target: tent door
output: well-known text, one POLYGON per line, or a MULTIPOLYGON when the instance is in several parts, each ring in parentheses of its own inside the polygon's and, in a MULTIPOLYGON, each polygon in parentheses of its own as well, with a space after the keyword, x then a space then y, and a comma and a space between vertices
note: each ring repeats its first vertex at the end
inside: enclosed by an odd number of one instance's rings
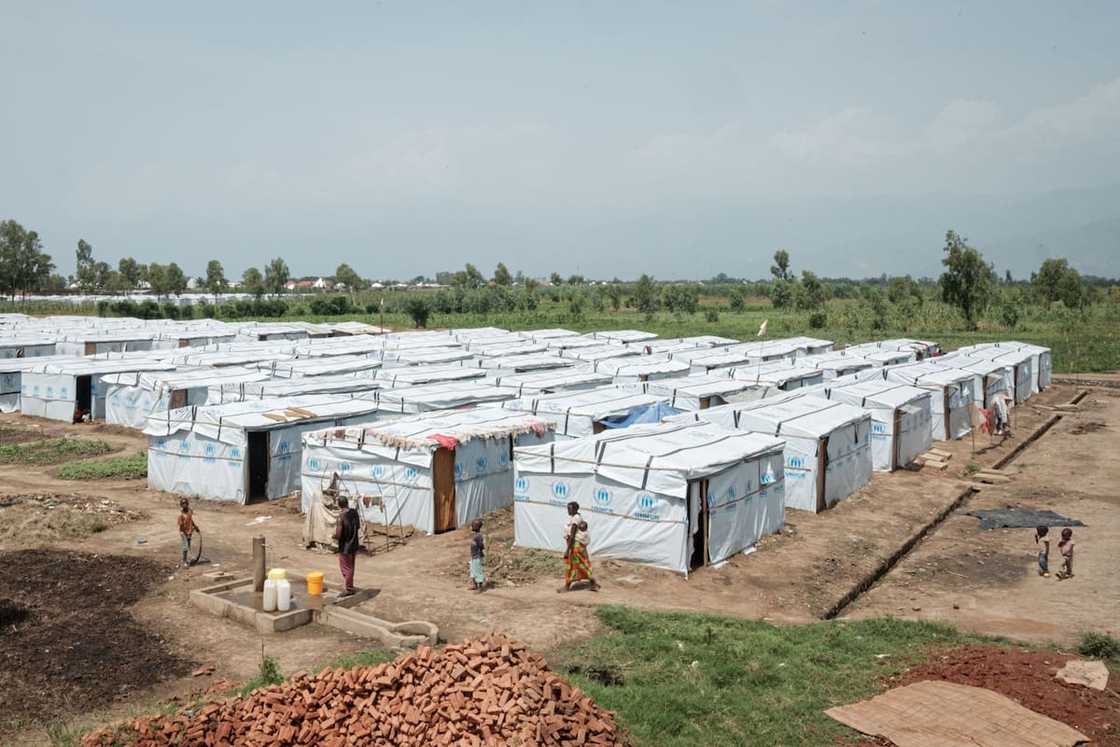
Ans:
POLYGON ((943 393, 943 410, 944 432, 946 441, 952 440, 951 415, 950 404, 951 400, 950 387, 945 387, 943 393))
POLYGON ((438 448, 433 455, 432 468, 433 491, 435 515, 434 520, 434 531, 437 533, 451 530, 456 528, 455 492, 455 452, 446 448, 438 448))
MULTIPOLYGON (((708 480, 703 480, 699 482, 697 491, 689 490, 689 500, 699 500, 697 516, 698 525, 695 532, 691 534, 692 542, 689 565, 690 570, 698 568, 707 564, 709 556, 708 551, 709 540, 708 536, 709 522, 708 502, 707 498, 709 486, 708 480)), ((690 505, 689 510, 689 516, 693 515, 690 505)))
POLYGON ((904 412, 903 408, 899 407, 894 409, 893 414, 893 427, 891 453, 891 461, 890 468, 892 471, 903 466, 901 458, 901 439, 902 429, 901 425, 904 412))
POLYGON ((826 495, 826 473, 828 462, 828 449, 829 437, 825 436, 819 439, 818 445, 817 464, 816 487, 816 510, 818 513, 823 511, 827 508, 826 495))
POLYGON ((84 355, 94 355, 97 351, 95 342, 84 342, 84 355))
POLYGON ((712 405, 712 401, 713 397, 702 397, 699 401, 699 408, 701 410, 710 408, 712 405))
POLYGON ((171 391, 169 402, 169 409, 176 409, 186 407, 188 403, 187 399, 188 389, 176 389, 171 391))
POLYGON ((592 424, 593 430, 593 434, 597 434, 602 432, 607 429, 604 424, 599 421, 593 421, 592 424))
POLYGON ((190 346, 191 341, 188 339, 180 339, 178 345, 179 348, 185 348, 190 346))
POLYGON ((258 500, 267 500, 268 494, 268 478, 270 466, 270 435, 268 431, 249 431, 247 435, 248 441, 247 455, 248 461, 248 478, 249 482, 247 494, 249 501, 258 500))
POLYGON ((88 375, 75 377, 75 409, 73 418, 74 422, 81 422, 88 414, 92 421, 92 377, 88 375))

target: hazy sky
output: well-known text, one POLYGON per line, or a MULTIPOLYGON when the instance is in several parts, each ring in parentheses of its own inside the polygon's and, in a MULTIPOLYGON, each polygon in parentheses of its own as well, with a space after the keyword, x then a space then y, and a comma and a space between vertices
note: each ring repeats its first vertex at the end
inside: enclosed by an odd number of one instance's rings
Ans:
POLYGON ((39 231, 61 270, 71 271, 77 238, 92 242, 99 260, 177 261, 195 275, 215 256, 231 276, 278 255, 297 273, 329 273, 343 260, 368 277, 406 277, 474 263, 489 274, 497 260, 532 274, 580 272, 594 277, 765 275, 774 248, 788 248, 796 265, 827 274, 936 273, 944 230, 955 227, 1003 266, 1025 275, 1045 253, 1071 254, 1086 272, 1120 271, 1120 3, 1115 2, 523 3, 36 2, 1 5, 0 213, 39 231))

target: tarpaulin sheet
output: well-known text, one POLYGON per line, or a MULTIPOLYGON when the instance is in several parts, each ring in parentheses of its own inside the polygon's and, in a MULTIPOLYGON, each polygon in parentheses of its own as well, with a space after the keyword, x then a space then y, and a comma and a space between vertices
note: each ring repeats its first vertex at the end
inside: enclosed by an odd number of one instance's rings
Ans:
POLYGON ((1081 521, 1065 517, 1052 511, 1043 510, 1003 508, 1004 509, 978 510, 967 512, 967 515, 981 519, 981 529, 1010 528, 1034 528, 1039 526, 1056 527, 1085 526, 1081 521))
POLYGON ((616 417, 608 417, 598 421, 606 428, 625 428, 635 424, 644 423, 660 423, 664 417, 680 414, 681 410, 672 407, 663 402, 658 402, 647 406, 635 408, 625 415, 616 417))
POLYGON ((830 717, 865 734, 884 737, 899 747, 1069 747, 1089 740, 1086 736, 1064 724, 1032 711, 991 690, 941 681, 926 681, 891 690, 872 699, 826 710, 830 717))

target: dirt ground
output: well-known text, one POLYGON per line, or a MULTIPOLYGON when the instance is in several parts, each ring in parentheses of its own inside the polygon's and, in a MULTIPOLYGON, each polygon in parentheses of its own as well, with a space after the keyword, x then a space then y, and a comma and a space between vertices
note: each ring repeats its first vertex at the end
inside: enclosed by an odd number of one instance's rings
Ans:
MULTIPOLYGON (((950 470, 876 474, 868 488, 821 515, 790 511, 784 533, 766 539, 755 552, 694 573, 690 578, 627 563, 609 561, 595 564, 603 590, 557 594, 559 564, 554 557, 509 548, 513 532, 509 510, 489 517, 486 529, 497 586, 478 596, 466 588, 470 530, 462 529, 433 537, 414 535, 404 546, 358 561, 357 584, 378 593, 364 608, 389 620, 425 619, 436 623, 446 641, 502 630, 543 651, 596 633, 595 605, 615 603, 650 609, 699 611, 796 623, 818 619, 856 586, 867 581, 901 545, 967 491, 966 465, 991 466, 1055 412, 1045 407, 1070 401, 1080 389, 1055 385, 1015 411, 1015 437, 995 446, 978 436, 974 456, 971 439, 940 445, 954 452, 950 470)), ((976 630, 1022 638, 1070 641, 1083 626, 1117 633, 1117 578, 1103 573, 1107 547, 1116 547, 1120 515, 1103 494, 1108 480, 1116 484, 1116 465, 1102 459, 1120 427, 1117 392, 1096 388, 1079 413, 1063 413, 1063 421, 1013 462, 1024 471, 1008 486, 985 488, 968 502, 973 508, 1036 477, 1054 496, 1040 505, 1084 520, 1089 526, 1079 531, 1077 577, 1065 583, 1030 575, 1030 532, 1009 533, 1006 545, 993 541, 1001 532, 979 533, 977 519, 954 515, 846 612, 943 619, 976 630), (931 554, 963 522, 974 540, 965 552, 950 545, 931 554), (1101 456, 1091 468, 1067 458, 1072 438, 1079 451, 1101 456), (1082 421, 1105 424, 1076 436, 1066 434, 1082 421), (935 556, 947 572, 925 573, 935 556)), ((214 677, 240 682, 255 675, 262 651, 277 658, 284 672, 315 668, 342 654, 368 647, 370 643, 314 624, 276 636, 263 636, 227 620, 207 617, 187 605, 188 591, 212 582, 215 572, 248 573, 250 537, 261 533, 268 539, 270 565, 325 572, 328 584, 341 581, 334 555, 302 548, 302 517, 291 509, 291 502, 240 506, 196 500, 195 513, 210 563, 171 574, 131 608, 134 618, 184 658, 215 665, 214 677)), ((44 541, 44 546, 173 562, 178 559, 177 497, 148 490, 143 481, 62 482, 53 478, 47 468, 0 467, 0 495, 66 493, 107 499, 146 517, 115 525, 82 539, 44 541)), ((0 427, 31 425, 96 436, 132 452, 146 447, 140 433, 98 425, 64 426, 5 414, 0 427)), ((189 677, 152 688, 146 695, 87 714, 84 724, 119 718, 156 701, 197 688, 201 682, 189 677)))
POLYGON ((1120 689, 1114 676, 1104 691, 1067 683, 1054 676, 1074 656, 1023 649, 970 646, 932 652, 927 661, 887 683, 889 688, 929 680, 940 680, 989 689, 1004 695, 1025 707, 1073 727, 1092 739, 1100 747, 1120 747, 1120 689))
POLYGON ((964 629, 1034 641, 1054 641, 1070 645, 1083 630, 1096 630, 1120 637, 1120 576, 1116 573, 1120 556, 1120 464, 1116 458, 1117 437, 1120 432, 1120 390, 1094 389, 1074 413, 1062 413, 1062 420, 1010 464, 1016 476, 1004 485, 983 485, 962 510, 954 514, 848 611, 851 617, 893 616, 950 622, 964 629), (1055 574, 1061 564, 1057 546, 1059 529, 1051 529, 1051 577, 1038 576, 1033 528, 981 530, 980 521, 963 511, 1008 506, 1051 510, 1087 524, 1074 530, 1075 551, 1074 578, 1060 582, 1055 574))
POLYGON ((139 558, 41 550, 0 552, 0 613, 4 617, 0 649, 0 690, 4 706, 0 713, 0 733, 35 719, 45 721, 100 706, 103 702, 127 697, 165 679, 180 677, 190 670, 190 662, 172 652, 156 631, 135 621, 126 610, 168 576, 168 565, 139 558))

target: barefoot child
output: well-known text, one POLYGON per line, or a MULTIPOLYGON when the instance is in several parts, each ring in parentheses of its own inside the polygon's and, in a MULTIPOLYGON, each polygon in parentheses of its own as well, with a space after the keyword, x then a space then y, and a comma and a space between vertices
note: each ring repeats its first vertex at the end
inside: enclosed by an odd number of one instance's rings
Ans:
POLYGON ((473 590, 478 593, 484 590, 486 583, 483 567, 484 549, 484 540, 481 532, 483 524, 482 518, 475 518, 471 525, 473 533, 471 545, 471 555, 469 569, 473 590))
POLYGON ((193 535, 198 530, 197 526, 194 522, 188 499, 182 498, 180 501, 181 512, 178 518, 178 525, 181 541, 181 550, 182 556, 181 567, 189 567, 188 557, 190 552, 193 535))
POLYGON ((1050 548, 1050 542, 1048 538, 1048 527, 1044 526, 1039 526, 1036 528, 1035 541, 1038 546, 1038 557, 1039 575, 1045 577, 1049 577, 1048 566, 1048 559, 1050 548))
POLYGON ((1067 527, 1062 530, 1059 545, 1059 550, 1063 559, 1063 564, 1062 569, 1058 574, 1058 579, 1064 579, 1074 577, 1073 569, 1074 543, 1072 540, 1072 529, 1067 527))

